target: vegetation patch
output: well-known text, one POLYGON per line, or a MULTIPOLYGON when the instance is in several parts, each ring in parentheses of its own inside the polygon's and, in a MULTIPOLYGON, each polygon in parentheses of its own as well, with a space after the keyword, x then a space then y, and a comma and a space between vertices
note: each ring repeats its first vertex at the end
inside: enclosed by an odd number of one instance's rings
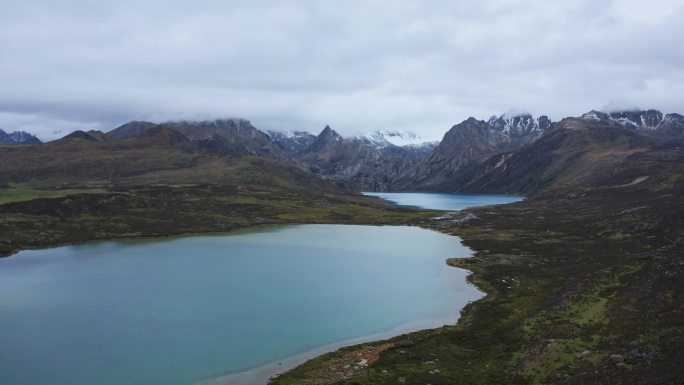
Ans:
POLYGON ((49 188, 40 189, 32 187, 29 185, 12 185, 0 188, 0 204, 15 202, 27 201, 40 198, 59 198, 77 194, 96 194, 105 193, 106 189, 96 188, 69 188, 65 189, 49 188))

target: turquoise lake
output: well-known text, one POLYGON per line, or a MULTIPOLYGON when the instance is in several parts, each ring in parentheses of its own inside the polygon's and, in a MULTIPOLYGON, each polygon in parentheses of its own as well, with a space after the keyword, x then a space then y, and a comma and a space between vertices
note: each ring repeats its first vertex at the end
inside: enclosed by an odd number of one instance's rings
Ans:
POLYGON ((458 194, 444 193, 388 192, 365 192, 364 195, 379 197, 400 206, 413 207, 440 210, 460 210, 471 207, 512 203, 523 200, 525 197, 514 195, 488 194, 458 194))
POLYGON ((466 281, 467 271, 446 266, 444 259, 471 255, 458 238, 416 227, 336 225, 298 225, 266 228, 221 235, 102 242, 40 250, 23 251, 0 262, 0 384, 23 385, 169 385, 254 383, 265 375, 298 362, 291 357, 302 357, 346 343, 393 335, 417 329, 455 323, 463 306, 483 295, 466 281))

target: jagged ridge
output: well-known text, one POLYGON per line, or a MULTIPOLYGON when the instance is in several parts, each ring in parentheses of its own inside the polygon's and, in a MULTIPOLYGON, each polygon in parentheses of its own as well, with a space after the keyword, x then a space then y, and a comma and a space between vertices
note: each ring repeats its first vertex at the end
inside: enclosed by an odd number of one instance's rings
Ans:
POLYGON ((0 143, 9 144, 38 144, 43 143, 36 136, 30 133, 23 131, 15 131, 8 133, 1 129, 0 130, 0 143))

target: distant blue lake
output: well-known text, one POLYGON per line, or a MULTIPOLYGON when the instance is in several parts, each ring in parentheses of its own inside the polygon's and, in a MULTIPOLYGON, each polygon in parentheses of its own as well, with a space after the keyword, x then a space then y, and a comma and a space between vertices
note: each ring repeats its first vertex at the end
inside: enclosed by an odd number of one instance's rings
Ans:
POLYGON ((459 238, 416 227, 380 227, 345 225, 303 225, 266 228, 219 236, 192 236, 175 238, 103 242, 23 252, 0 261, 0 385, 150 385, 231 384, 263 382, 264 371, 243 372, 270 363, 270 372, 294 363, 289 357, 346 343, 456 322, 463 306, 483 295, 465 281, 468 272, 445 265, 445 258, 470 256, 470 250, 460 245, 459 238))
POLYGON ((454 211, 472 207, 489 205, 506 204, 521 201, 525 197, 514 195, 474 194, 434 193, 394 192, 365 192, 364 195, 373 196, 381 198, 399 206, 412 207, 416 207, 425 209, 446 210, 454 211))

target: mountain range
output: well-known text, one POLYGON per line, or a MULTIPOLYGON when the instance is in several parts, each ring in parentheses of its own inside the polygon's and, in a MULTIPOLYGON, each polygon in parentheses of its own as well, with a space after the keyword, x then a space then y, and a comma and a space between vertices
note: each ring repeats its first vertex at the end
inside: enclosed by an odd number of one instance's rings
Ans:
MULTIPOLYGON (((593 111, 553 123, 547 116, 534 117, 529 114, 493 116, 487 120, 467 119, 448 130, 440 142, 424 142, 415 134, 396 131, 379 131, 346 139, 328 125, 317 135, 306 132, 261 131, 245 119, 229 119, 197 122, 183 121, 160 123, 132 121, 105 133, 100 131, 76 131, 56 141, 40 145, 59 152, 61 147, 82 150, 112 151, 150 146, 157 148, 168 148, 181 153, 200 152, 234 159, 245 156, 265 159, 356 190, 407 190, 528 193, 542 189, 570 186, 617 185, 627 183, 649 175, 647 171, 661 160, 679 156, 679 143, 684 142, 684 116, 677 114, 664 114, 656 110, 605 112, 593 111)), ((25 132, 6 133, 0 130, 0 139, 4 143, 38 144, 38 138, 25 132)), ((91 160, 80 156, 81 168, 87 169, 91 160)), ((157 164, 158 169, 182 167, 177 164, 157 164)), ((32 151, 36 157, 41 151, 32 151)))
MULTIPOLYGON (((309 172, 322 178, 334 180, 359 190, 384 190, 389 188, 392 181, 404 173, 418 161, 428 155, 436 145, 430 142, 415 144, 395 145, 383 133, 377 132, 364 136, 345 138, 327 125, 317 136, 302 132, 286 135, 270 131, 271 138, 279 147, 293 158, 298 160, 309 172)), ((393 131, 389 136, 393 141, 411 139, 416 139, 414 135, 401 136, 393 131)))

